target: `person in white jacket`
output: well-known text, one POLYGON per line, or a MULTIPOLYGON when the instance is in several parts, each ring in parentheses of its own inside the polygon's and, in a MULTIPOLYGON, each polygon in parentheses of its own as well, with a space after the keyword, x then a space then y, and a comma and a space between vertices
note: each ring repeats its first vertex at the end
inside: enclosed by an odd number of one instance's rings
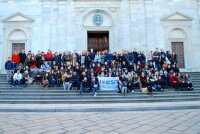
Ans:
POLYGON ((13 79, 13 86, 11 87, 15 87, 16 84, 17 86, 21 84, 22 78, 23 78, 21 72, 20 74, 20 70, 16 70, 18 71, 14 74, 13 79))

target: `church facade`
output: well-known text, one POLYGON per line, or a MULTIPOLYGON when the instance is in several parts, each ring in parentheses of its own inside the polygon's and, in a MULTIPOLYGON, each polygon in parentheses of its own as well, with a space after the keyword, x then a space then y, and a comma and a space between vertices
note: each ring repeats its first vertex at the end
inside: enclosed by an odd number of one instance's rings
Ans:
POLYGON ((35 53, 39 50, 42 51, 46 51, 50 49, 54 52, 73 51, 75 50, 79 52, 93 48, 98 51, 99 50, 107 49, 112 52, 117 51, 121 51, 122 49, 131 51, 135 48, 142 51, 153 51, 157 48, 161 48, 167 51, 174 51, 178 54, 180 65, 183 71, 200 71, 200 20, 200 0, 0 0, 0 51, 0 69, 2 73, 4 69, 4 63, 14 50, 19 50, 23 49, 27 52, 30 50, 35 53))

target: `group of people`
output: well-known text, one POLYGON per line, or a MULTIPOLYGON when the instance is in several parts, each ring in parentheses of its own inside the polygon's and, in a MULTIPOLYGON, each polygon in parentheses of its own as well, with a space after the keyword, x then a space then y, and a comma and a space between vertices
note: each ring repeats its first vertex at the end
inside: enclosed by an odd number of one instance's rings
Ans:
POLYGON ((15 51, 11 57, 9 57, 5 64, 5 69, 7 72, 7 81, 12 83, 12 87, 22 85, 26 86, 35 83, 40 83, 43 88, 58 86, 59 88, 62 84, 65 90, 75 89, 80 90, 80 93, 87 92, 93 92, 95 97, 97 95, 97 91, 99 88, 98 77, 119 77, 118 88, 120 93, 124 94, 129 92, 133 92, 137 89, 143 92, 146 92, 150 94, 154 91, 163 91, 166 89, 173 88, 177 90, 192 90, 192 80, 188 74, 182 75, 177 66, 178 60, 177 56, 173 51, 172 53, 169 51, 165 52, 161 49, 156 48, 156 50, 145 53, 144 51, 137 51, 135 48, 133 51, 129 51, 123 50, 119 52, 111 52, 106 50, 94 52, 93 49, 79 53, 75 51, 73 52, 57 52, 53 53, 49 49, 47 53, 38 51, 37 55, 30 51, 27 53, 23 50, 19 52, 15 51))

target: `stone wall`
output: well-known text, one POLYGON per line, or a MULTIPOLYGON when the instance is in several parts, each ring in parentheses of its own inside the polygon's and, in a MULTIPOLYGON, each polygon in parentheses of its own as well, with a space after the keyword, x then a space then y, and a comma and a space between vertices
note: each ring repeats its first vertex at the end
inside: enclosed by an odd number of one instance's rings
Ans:
POLYGON ((26 47, 26 51, 31 50, 36 53, 39 50, 47 51, 50 47, 53 51, 74 50, 81 51, 87 49, 87 31, 109 31, 110 43, 109 41, 111 51, 118 51, 121 49, 131 50, 135 48, 146 51, 149 50, 153 50, 157 47, 167 50, 171 50, 170 41, 183 41, 185 54, 186 71, 200 71, 200 66, 199 62, 200 54, 199 52, 200 48, 199 41, 200 43, 200 23, 199 19, 200 9, 199 11, 200 2, 195 0, 116 0, 39 0, 0 0, 0 50, 2 50, 0 54, 1 61, 0 62, 1 66, 0 70, 3 70, 4 63, 7 58, 11 54, 11 50, 10 46, 13 41, 9 39, 9 32, 16 29, 20 29, 27 34, 26 47), (97 26, 93 23, 91 18, 96 12, 100 12, 104 19, 104 21, 101 26, 97 26), (171 38, 170 33, 177 29, 178 29, 185 33, 185 37, 180 39, 176 34, 171 38))

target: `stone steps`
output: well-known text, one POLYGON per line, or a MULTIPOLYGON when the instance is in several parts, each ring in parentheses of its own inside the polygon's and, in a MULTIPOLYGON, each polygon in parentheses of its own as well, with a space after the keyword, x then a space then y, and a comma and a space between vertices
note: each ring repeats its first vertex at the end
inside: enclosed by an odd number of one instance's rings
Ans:
POLYGON ((22 96, 2 96, 0 97, 0 101, 9 100, 40 100, 38 101, 45 100, 51 100, 70 101, 78 101, 76 100, 83 101, 89 100, 92 101, 106 101, 115 100, 115 101, 122 100, 120 101, 127 100, 133 100, 142 99, 146 99, 147 101, 151 99, 161 99, 165 100, 166 99, 170 99, 176 101, 177 98, 181 99, 188 98, 186 99, 193 98, 199 99, 200 95, 162 95, 146 96, 142 95, 134 96, 124 96, 120 95, 122 96, 99 96, 95 97, 91 96, 22 96))
MULTIPOLYGON (((38 92, 38 94, 42 93, 59 94, 79 94, 79 91, 71 90, 70 91, 58 90, 51 89, 47 90, 33 89, 0 89, 0 94, 5 93, 15 94, 24 93, 25 95, 25 93, 29 94, 27 93, 33 94, 33 93, 37 94, 38 92)), ((199 90, 187 91, 179 91, 167 90, 163 92, 153 92, 153 94, 190 94, 194 93, 196 94, 200 94, 200 91, 199 90)), ((117 91, 97 91, 99 95, 100 94, 109 94, 113 95, 118 94, 117 91)), ((146 94, 141 92, 137 91, 133 93, 127 93, 130 94, 134 95, 137 94, 146 94)), ((91 93, 82 93, 85 94, 93 94, 91 93)))
POLYGON ((98 95, 97 97, 93 97, 93 93, 84 93, 80 95, 79 91, 75 90, 65 91, 64 92, 63 87, 52 87, 48 89, 42 89, 40 85, 36 84, 37 85, 30 85, 24 88, 24 87, 11 88, 10 84, 6 82, 6 75, 4 75, 0 74, 0 104, 91 104, 124 103, 141 103, 146 102, 144 103, 157 102, 167 102, 196 101, 200 101, 200 73, 195 74, 193 73, 191 74, 192 78, 194 76, 193 82, 195 90, 191 91, 176 91, 172 89, 168 90, 166 90, 163 92, 153 92, 153 96, 142 93, 137 90, 137 91, 133 93, 129 93, 124 96, 116 91, 98 91, 98 95))
POLYGON ((50 99, 42 100, 37 100, 33 99, 33 100, 28 99, 24 100, 23 99, 17 100, 13 99, 7 100, 0 100, 0 104, 87 104, 110 103, 143 103, 162 102, 172 102, 189 101, 199 101, 200 99, 200 97, 194 97, 180 98, 176 97, 178 98, 152 98, 146 99, 142 98, 136 99, 138 98, 130 99, 99 99, 101 100, 93 99, 88 99, 82 100, 84 99, 68 100, 54 100, 50 99))

